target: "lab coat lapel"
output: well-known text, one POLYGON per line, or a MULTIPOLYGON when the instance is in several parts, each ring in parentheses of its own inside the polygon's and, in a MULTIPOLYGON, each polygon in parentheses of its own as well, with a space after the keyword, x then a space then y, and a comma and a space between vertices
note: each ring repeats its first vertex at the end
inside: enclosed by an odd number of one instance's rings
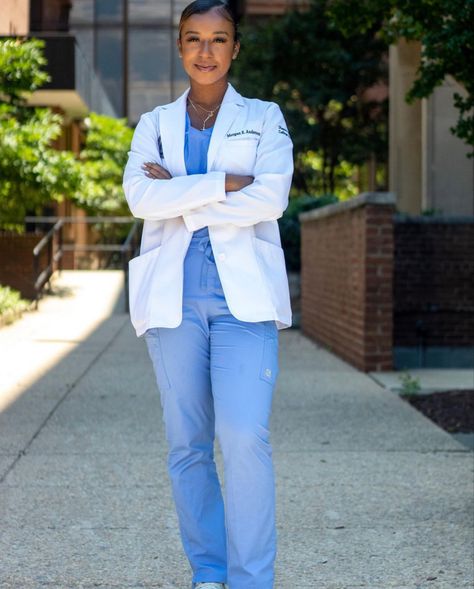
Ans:
MULTIPOLYGON (((168 170, 172 176, 182 176, 187 175, 184 156, 186 100, 190 89, 189 87, 178 99, 160 110, 160 131, 165 163, 168 170)), ((243 106, 242 96, 229 83, 216 119, 208 149, 207 164, 207 170, 212 171, 213 164, 219 149, 230 127, 243 106)))
POLYGON ((186 99, 190 89, 188 88, 178 99, 160 110, 160 131, 165 163, 165 166, 172 176, 183 176, 187 175, 184 157, 186 99))
POLYGON ((233 87, 230 83, 229 83, 216 119, 213 131, 212 132, 207 155, 207 171, 212 171, 212 167, 220 147, 229 129, 243 106, 243 101, 241 96, 233 87))

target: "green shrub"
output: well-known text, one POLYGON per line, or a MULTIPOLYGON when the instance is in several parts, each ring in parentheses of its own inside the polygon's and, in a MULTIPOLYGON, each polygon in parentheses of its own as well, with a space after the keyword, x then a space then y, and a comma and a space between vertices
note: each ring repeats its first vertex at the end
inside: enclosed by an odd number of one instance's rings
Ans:
POLYGON ((300 223, 298 216, 300 213, 331 204, 340 201, 335 195, 328 194, 318 196, 306 195, 291 198, 289 205, 285 211, 283 216, 278 220, 279 224, 282 242, 282 246, 285 251, 285 258, 288 271, 299 272, 301 268, 300 252, 301 236, 300 223))
POLYGON ((7 286, 0 286, 0 325, 11 323, 17 316, 30 307, 30 303, 22 298, 19 292, 7 286))

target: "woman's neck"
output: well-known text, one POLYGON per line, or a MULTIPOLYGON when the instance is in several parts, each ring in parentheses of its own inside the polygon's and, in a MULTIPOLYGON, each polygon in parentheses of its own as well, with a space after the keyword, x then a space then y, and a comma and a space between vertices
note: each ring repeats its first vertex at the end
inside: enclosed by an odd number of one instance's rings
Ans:
POLYGON ((198 84, 192 80, 190 82, 190 89, 189 96, 193 102, 207 108, 211 109, 222 102, 225 93, 228 87, 228 82, 226 78, 211 85, 204 85, 198 84))

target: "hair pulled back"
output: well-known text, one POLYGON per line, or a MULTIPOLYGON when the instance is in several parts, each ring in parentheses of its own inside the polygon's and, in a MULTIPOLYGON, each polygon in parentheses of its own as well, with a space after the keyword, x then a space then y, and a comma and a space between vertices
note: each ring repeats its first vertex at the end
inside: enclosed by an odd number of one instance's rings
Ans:
POLYGON ((218 8, 219 11, 224 18, 233 23, 234 29, 234 42, 239 41, 240 39, 240 33, 238 30, 238 20, 239 20, 235 11, 225 0, 195 0, 187 5, 182 12, 179 23, 179 38, 181 38, 181 30, 184 23, 188 18, 195 14, 203 14, 214 8, 218 8))

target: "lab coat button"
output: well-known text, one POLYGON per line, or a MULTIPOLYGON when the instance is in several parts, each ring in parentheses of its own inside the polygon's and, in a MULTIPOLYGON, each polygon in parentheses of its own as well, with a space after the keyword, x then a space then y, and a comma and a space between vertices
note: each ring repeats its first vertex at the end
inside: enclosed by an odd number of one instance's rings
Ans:
POLYGON ((226 257, 225 253, 219 253, 218 258, 218 259, 223 261, 223 259, 224 261, 226 257))

